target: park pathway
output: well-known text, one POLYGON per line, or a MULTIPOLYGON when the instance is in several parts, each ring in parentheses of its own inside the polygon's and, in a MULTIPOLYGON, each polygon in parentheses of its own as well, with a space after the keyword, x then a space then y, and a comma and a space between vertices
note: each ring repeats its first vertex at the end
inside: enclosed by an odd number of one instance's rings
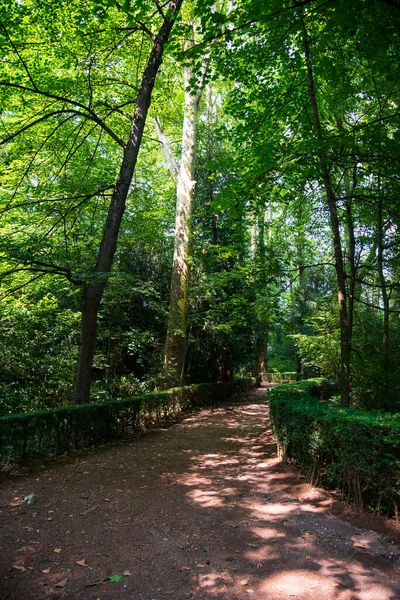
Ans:
POLYGON ((378 518, 339 517, 340 505, 324 493, 309 486, 292 470, 278 461, 269 423, 265 389, 258 389, 218 409, 190 414, 171 427, 153 431, 136 439, 91 450, 39 466, 33 472, 5 477, 0 482, 0 600, 37 600, 58 598, 68 600, 248 600, 396 600, 400 599, 400 565, 397 546, 391 543, 397 532, 378 518), (30 494, 35 494, 35 504, 28 505, 23 499, 30 494), (359 526, 368 522, 368 530, 359 526))

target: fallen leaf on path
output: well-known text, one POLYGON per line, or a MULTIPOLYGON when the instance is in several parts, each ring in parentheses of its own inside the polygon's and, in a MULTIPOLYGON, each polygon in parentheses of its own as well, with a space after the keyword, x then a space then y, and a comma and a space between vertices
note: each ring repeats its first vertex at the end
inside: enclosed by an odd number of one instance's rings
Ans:
POLYGON ((239 582, 240 584, 240 585, 244 586, 248 585, 249 581, 250 580, 243 580, 239 582))
POLYGON ((350 538, 353 543, 353 546, 357 548, 368 549, 370 549, 370 543, 368 540, 362 539, 362 535, 358 537, 354 536, 350 538))
POLYGON ((61 554, 62 549, 60 548, 56 548, 55 547, 54 552, 59 554, 60 552, 61 554))
POLYGON ((187 566, 184 566, 183 568, 182 566, 180 570, 183 571, 181 570, 186 571, 191 571, 191 567, 187 566))
POLYGON ((42 573, 46 574, 50 573, 50 569, 45 569, 41 571, 43 572, 42 573))
POLYGON ((68 576, 64 578, 57 583, 56 582, 55 587, 60 588, 65 588, 70 578, 70 576, 68 576))
POLYGON ((111 502, 111 500, 107 498, 103 498, 103 501, 110 502, 111 502))
POLYGON ((18 570, 22 572, 26 572, 27 570, 24 566, 18 565, 13 565, 13 568, 18 570))
POLYGON ((83 560, 76 561, 76 564, 83 567, 87 567, 90 566, 86 564, 86 559, 81 559, 83 560))
POLYGON ((200 568, 204 568, 207 566, 204 564, 196 564, 196 567, 200 568))
POLYGON ((127 570, 123 572, 123 576, 125 577, 128 576, 132 576, 132 573, 128 570, 127 570))

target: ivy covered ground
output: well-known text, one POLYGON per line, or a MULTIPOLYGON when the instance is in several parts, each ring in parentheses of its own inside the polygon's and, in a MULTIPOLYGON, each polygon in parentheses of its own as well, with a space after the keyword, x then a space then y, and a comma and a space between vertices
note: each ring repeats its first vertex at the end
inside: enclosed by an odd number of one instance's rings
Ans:
POLYGON ((190 414, 171 428, 153 431, 132 441, 110 445, 36 466, 32 472, 3 476, 0 489, 1 573, 0 600, 84 599, 181 600, 188 598, 199 600, 331 599, 346 600, 394 600, 400 593, 399 531, 394 522, 370 515, 362 516, 325 493, 311 487, 291 469, 276 458, 276 448, 269 426, 265 388, 238 398, 227 406, 190 414))

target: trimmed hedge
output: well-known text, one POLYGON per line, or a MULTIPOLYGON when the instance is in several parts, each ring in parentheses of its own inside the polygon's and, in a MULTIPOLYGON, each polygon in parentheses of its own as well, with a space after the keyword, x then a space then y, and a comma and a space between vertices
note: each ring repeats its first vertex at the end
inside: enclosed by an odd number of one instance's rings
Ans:
POLYGON ((0 455, 2 464, 12 461, 19 463, 34 455, 60 454, 66 451, 95 445, 128 436, 139 429, 159 422, 191 407, 211 405, 228 398, 235 392, 246 391, 257 383, 256 378, 237 379, 232 383, 215 383, 195 385, 97 404, 90 404, 62 407, 52 410, 17 414, 0 418, 0 455))
POLYGON ((381 512, 392 514, 398 519, 398 510, 400 486, 400 414, 393 414, 363 411, 329 406, 319 399, 327 388, 326 381, 316 379, 286 384, 272 389, 269 393, 271 417, 273 429, 278 442, 279 457, 293 459, 308 476, 312 483, 331 489, 340 490, 346 499, 354 501, 362 510, 364 507, 381 512))
POLYGON ((270 372, 272 373, 265 373, 261 374, 262 381, 269 383, 275 382, 280 383, 290 381, 295 381, 303 379, 303 375, 295 372, 276 373, 270 372))

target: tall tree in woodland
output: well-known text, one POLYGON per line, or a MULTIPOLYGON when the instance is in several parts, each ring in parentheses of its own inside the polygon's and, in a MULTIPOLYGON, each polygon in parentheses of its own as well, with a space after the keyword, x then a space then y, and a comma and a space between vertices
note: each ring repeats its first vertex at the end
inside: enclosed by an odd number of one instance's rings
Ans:
MULTIPOLYGON (((118 178, 111 184, 109 172, 105 182, 89 194, 85 188, 85 169, 89 169, 101 144, 99 137, 87 166, 83 169, 82 180, 74 182, 74 199, 96 197, 107 189, 112 192, 94 267, 88 264, 85 274, 77 277, 72 274, 67 251, 63 265, 54 264, 53 257, 39 260, 40 246, 21 256, 19 261, 33 269, 64 274, 74 283, 83 282, 79 352, 75 380, 74 403, 89 402, 93 362, 97 333, 97 317, 102 296, 112 268, 121 223, 136 164, 156 78, 170 34, 178 16, 183 0, 171 0, 163 7, 155 0, 142 0, 135 3, 125 2, 122 8, 111 0, 100 5, 95 2, 88 6, 73 2, 68 5, 54 2, 45 7, 40 3, 29 5, 19 4, 6 14, 7 20, 0 25, 3 44, 15 68, 4 67, 0 84, 3 106, 9 104, 2 144, 11 144, 19 140, 22 148, 29 134, 52 122, 54 128, 38 142, 31 136, 27 145, 37 145, 20 177, 34 193, 45 187, 41 184, 42 177, 49 186, 61 187, 61 182, 68 180, 67 166, 96 128, 120 146, 122 155, 115 163, 118 178), (49 152, 54 146, 55 132, 59 135, 73 119, 77 129, 65 138, 74 142, 69 149, 67 144, 61 149, 64 153, 61 169, 55 174, 51 172, 49 177, 32 175, 32 165, 45 151, 49 152), (121 55, 113 62, 113 52, 120 52, 127 40, 138 35, 136 73, 132 66, 131 54, 121 55), (36 44, 47 31, 48 55, 38 58, 35 53, 28 54, 26 38, 36 44), (66 39, 66 53, 61 55, 55 42, 62 40, 66 39), (48 66, 54 58, 54 77, 48 77, 48 66), (83 70, 77 72, 77 63, 83 70), (134 105, 133 115, 128 111, 134 105)), ((9 204, 13 203, 17 191, 21 193, 20 181, 11 196, 9 204)), ((40 203, 46 202, 44 190, 40 203)), ((55 212, 50 208, 47 218, 55 212)))
POLYGON ((321 173, 329 209, 334 251, 338 298, 340 325, 341 359, 340 387, 341 391, 341 405, 347 408, 350 404, 350 341, 348 315, 347 301, 346 278, 338 213, 338 208, 327 155, 323 148, 324 144, 324 135, 319 112, 311 55, 311 43, 304 23, 304 19, 302 16, 304 53, 307 72, 309 94, 312 112, 312 120, 316 139, 319 146, 319 154, 321 173))
MULTIPOLYGON (((176 185, 175 239, 171 281, 169 311, 166 340, 164 350, 164 368, 166 372, 166 381, 171 385, 181 385, 184 377, 185 358, 187 347, 187 333, 188 299, 190 272, 190 245, 192 206, 192 202, 195 185, 194 176, 197 132, 198 110, 202 92, 201 83, 198 79, 194 89, 193 86, 196 76, 193 63, 183 67, 184 98, 182 138, 180 163, 178 164, 158 116, 154 118, 154 123, 162 150, 169 169, 176 185)), ((186 51, 193 45, 195 40, 189 40, 186 44, 186 51)))
POLYGON ((126 199, 128 194, 136 164, 152 93, 157 73, 162 61, 163 52, 171 31, 180 9, 183 0, 171 0, 166 14, 159 30, 154 37, 153 46, 146 65, 138 92, 135 111, 132 121, 128 139, 124 145, 123 157, 117 181, 113 192, 96 264, 93 270, 91 282, 85 286, 82 301, 82 312, 81 335, 75 386, 74 403, 88 402, 90 393, 91 374, 96 340, 97 315, 106 282, 106 278, 111 269, 115 253, 120 226, 126 203, 126 199))

